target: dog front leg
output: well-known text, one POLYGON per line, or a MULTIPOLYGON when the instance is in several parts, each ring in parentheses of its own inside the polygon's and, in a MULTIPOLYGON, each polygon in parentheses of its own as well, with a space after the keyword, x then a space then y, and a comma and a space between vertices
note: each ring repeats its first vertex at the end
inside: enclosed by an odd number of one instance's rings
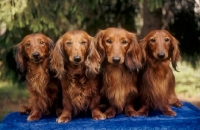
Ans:
POLYGON ((101 96, 97 95, 93 97, 91 103, 90 104, 90 108, 92 116, 93 119, 96 120, 102 120, 106 119, 106 117, 100 110, 99 105, 100 101, 100 97, 101 96))
POLYGON ((69 100, 66 94, 63 94, 63 109, 62 114, 55 120, 59 123, 65 123, 70 121, 72 117, 72 109, 73 111, 72 105, 69 100))
POLYGON ((148 116, 149 106, 147 105, 142 105, 140 109, 137 111, 137 115, 140 116, 148 116))
POLYGON ((133 105, 134 101, 134 100, 136 96, 135 95, 137 94, 131 94, 131 96, 128 96, 128 97, 125 107, 125 115, 131 117, 132 116, 136 116, 137 114, 137 112, 135 110, 133 105))
POLYGON ((173 111, 170 107, 170 105, 166 105, 164 109, 162 111, 163 115, 170 116, 176 116, 176 112, 173 111))

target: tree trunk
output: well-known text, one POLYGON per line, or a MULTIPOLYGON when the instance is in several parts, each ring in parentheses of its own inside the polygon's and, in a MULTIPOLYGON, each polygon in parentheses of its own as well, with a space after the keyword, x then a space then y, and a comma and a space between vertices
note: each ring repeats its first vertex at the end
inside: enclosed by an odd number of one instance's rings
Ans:
POLYGON ((140 36, 139 37, 140 39, 144 37, 146 35, 152 30, 157 29, 161 29, 162 27, 162 10, 161 8, 155 9, 152 11, 150 11, 150 9, 148 5, 148 0, 144 0, 143 5, 143 25, 140 36))

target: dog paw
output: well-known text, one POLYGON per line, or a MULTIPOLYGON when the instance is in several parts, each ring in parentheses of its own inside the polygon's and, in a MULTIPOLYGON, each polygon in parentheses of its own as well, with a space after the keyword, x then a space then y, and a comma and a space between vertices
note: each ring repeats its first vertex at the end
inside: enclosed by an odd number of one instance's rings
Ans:
POLYGON ((105 113, 106 117, 107 118, 111 118, 115 117, 115 113, 113 112, 107 112, 105 113))
POLYGON ((38 120, 42 117, 39 115, 30 115, 29 117, 28 115, 27 121, 33 121, 38 120))
POLYGON ((60 123, 66 123, 70 121, 71 120, 71 116, 61 116, 55 120, 57 121, 55 122, 60 123))
POLYGON ((31 110, 26 107, 22 107, 19 112, 22 114, 30 114, 30 112, 31 110))
POLYGON ((130 117, 133 116, 137 116, 137 112, 135 111, 127 111, 126 110, 125 115, 130 117))
POLYGON ((176 116, 176 112, 172 111, 162 111, 163 115, 170 116, 176 116))
POLYGON ((179 101, 178 101, 174 103, 173 106, 178 108, 182 107, 182 103, 179 101))
POLYGON ((20 114, 29 114, 31 112, 29 111, 20 110, 20 112, 19 110, 20 114))
POLYGON ((105 115, 101 113, 97 114, 96 114, 91 117, 95 120, 105 120, 106 119, 106 115, 105 115))
POLYGON ((136 114, 136 116, 148 116, 148 112, 143 112, 139 111, 141 112, 138 111, 136 114))

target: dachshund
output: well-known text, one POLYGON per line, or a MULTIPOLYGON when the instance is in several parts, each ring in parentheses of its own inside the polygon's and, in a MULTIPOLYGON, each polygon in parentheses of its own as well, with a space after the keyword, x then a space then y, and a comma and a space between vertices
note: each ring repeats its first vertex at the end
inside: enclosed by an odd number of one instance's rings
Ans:
POLYGON ((177 107, 181 107, 183 105, 182 104, 178 99, 175 93, 175 78, 173 74, 172 70, 169 65, 171 61, 171 63, 173 68, 177 71, 177 61, 181 58, 180 56, 180 52, 178 48, 179 43, 168 31, 164 30, 153 30, 148 34, 140 41, 140 45, 143 55, 143 59, 144 65, 142 69, 140 70, 139 75, 139 84, 138 91, 140 102, 142 103, 141 108, 136 112, 140 116, 147 116, 148 114, 149 109, 151 108, 155 110, 161 110, 163 114, 164 115, 171 116, 175 116, 176 114, 170 107, 170 105, 173 105, 177 107))
POLYGON ((76 115, 81 112, 85 112, 91 110, 92 117, 94 120, 105 119, 105 115, 100 111, 99 104, 100 100, 99 87, 99 76, 98 76, 100 57, 98 53, 97 53, 93 38, 88 34, 84 31, 80 30, 74 30, 66 32, 63 36, 61 36, 57 42, 54 50, 52 54, 52 58, 50 63, 51 65, 51 69, 55 71, 56 75, 61 81, 62 86, 63 104, 63 109, 62 114, 55 120, 59 123, 64 123, 68 122, 73 118, 71 117, 76 115))
POLYGON ((137 96, 137 74, 138 76, 137 70, 142 67, 141 60, 142 62, 142 54, 135 34, 127 31, 121 28, 108 28, 104 30, 101 30, 96 34, 95 39, 95 43, 97 47, 97 50, 100 55, 100 60, 102 75, 102 86, 100 92, 102 99, 106 99, 108 102, 108 107, 104 113, 107 118, 112 118, 117 114, 121 113, 124 111, 126 116, 135 116, 136 112, 133 105, 134 101, 137 96))
POLYGON ((22 113, 26 114, 30 114, 27 119, 29 121, 39 120, 42 116, 43 115, 49 114, 51 112, 56 109, 61 112, 61 105, 59 105, 59 100, 62 100, 61 93, 61 87, 60 83, 58 79, 54 78, 53 74, 49 69, 50 55, 54 47, 54 42, 48 37, 43 34, 39 33, 33 33, 35 34, 30 34, 24 37, 22 41, 18 44, 14 46, 15 51, 16 53, 15 58, 17 65, 17 69, 19 72, 20 79, 25 79, 26 83, 26 85, 30 93, 29 104, 28 106, 23 106, 23 108, 19 111, 22 113))

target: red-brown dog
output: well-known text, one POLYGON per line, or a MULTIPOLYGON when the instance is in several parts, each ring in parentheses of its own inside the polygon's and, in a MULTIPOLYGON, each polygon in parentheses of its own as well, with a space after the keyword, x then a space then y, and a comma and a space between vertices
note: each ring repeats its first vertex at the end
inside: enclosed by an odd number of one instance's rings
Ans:
POLYGON ((101 57, 102 68, 103 72, 103 85, 100 92, 104 96, 108 99, 109 105, 108 109, 105 112, 106 118, 110 118, 114 117, 117 113, 121 113, 125 109, 125 116, 135 116, 136 112, 133 106, 133 103, 137 95, 137 88, 136 84, 137 80, 137 69, 141 67, 142 54, 138 43, 135 34, 134 34, 123 29, 117 28, 107 28, 107 29, 99 31, 95 38, 96 39, 97 49, 101 57))
POLYGON ((137 111, 138 115, 143 116, 147 116, 149 108, 157 109, 161 110, 164 115, 173 116, 177 115, 176 114, 170 107, 170 105, 173 105, 177 107, 181 107, 182 105, 180 101, 178 100, 174 90, 175 86, 175 78, 169 64, 172 63, 172 67, 176 70, 177 64, 177 62, 180 58, 180 53, 178 47, 178 42, 168 31, 164 30, 153 30, 142 39, 140 43, 144 58, 144 66, 140 73, 138 93, 142 104, 142 107, 137 111))
POLYGON ((97 52, 95 46, 93 42, 93 37, 89 36, 86 32, 79 30, 72 31, 68 31, 57 41, 56 46, 52 55, 51 63, 52 69, 56 71, 57 75, 61 80, 63 96, 63 111, 59 118, 57 118, 57 123, 64 123, 70 121, 72 117, 78 114, 79 112, 88 110, 88 108, 90 109, 92 114, 92 118, 95 120, 101 119, 105 119, 105 115, 100 111, 99 106, 100 97, 99 92, 99 79, 97 75, 99 67, 100 57, 97 52))
POLYGON ((37 120, 40 119, 43 114, 47 114, 51 111, 53 107, 58 107, 59 99, 59 93, 61 93, 59 87, 59 80, 54 78, 53 77, 49 70, 49 64, 50 54, 53 50, 54 44, 52 40, 46 36, 42 34, 36 33, 37 34, 32 34, 28 35, 18 44, 14 46, 14 47, 16 51, 16 56, 15 58, 17 63, 17 67, 19 71, 22 76, 24 75, 26 80, 26 85, 30 93, 29 105, 28 106, 24 106, 20 112, 23 113, 30 114, 27 119, 29 121, 37 120))

